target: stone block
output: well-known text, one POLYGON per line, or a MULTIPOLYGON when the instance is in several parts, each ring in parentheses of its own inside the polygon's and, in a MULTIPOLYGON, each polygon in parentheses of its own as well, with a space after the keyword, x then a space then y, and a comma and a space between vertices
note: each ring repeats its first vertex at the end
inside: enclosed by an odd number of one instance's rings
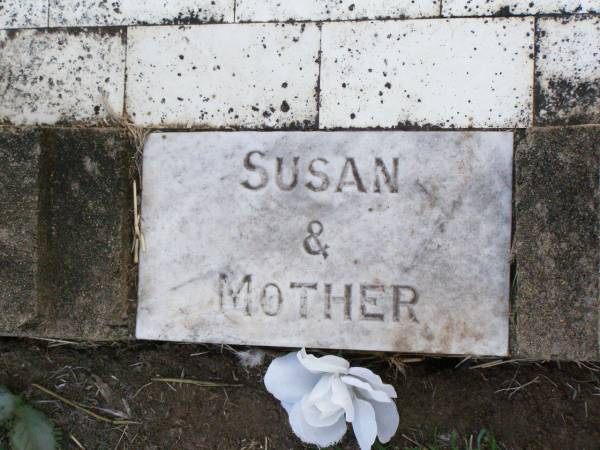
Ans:
POLYGON ((542 128, 532 129, 518 145, 516 153, 516 227, 515 246, 517 262, 516 269, 516 298, 514 309, 513 355, 532 358, 580 360, 600 358, 599 339, 599 219, 600 127, 542 128))
POLYGON ((488 16, 492 15, 496 16, 517 15, 548 14, 600 12, 600 5, 597 0, 548 0, 526 1, 522 0, 518 1, 512 0, 444 0, 442 4, 442 16, 488 16))
POLYGON ((156 133, 150 136, 144 149, 144 186, 142 194, 142 224, 148 247, 140 262, 139 297, 136 334, 137 338, 234 344, 455 354, 507 355, 508 343, 513 132, 401 132, 397 131, 325 132, 247 132, 156 133))
POLYGON ((36 315, 38 285, 37 278, 39 266, 38 239, 38 208, 39 204, 38 177, 40 167, 41 139, 39 130, 33 129, 12 130, 8 129, 0 129, 0 296, 0 330, 8 331, 25 330, 32 326, 36 315))
POLYGON ((42 27, 46 27, 48 22, 48 5, 47 1, 41 0, 0 0, 0 29, 25 28, 42 27))
POLYGON ((364 0, 357 2, 353 0, 296 0, 292 1, 270 0, 236 0, 236 20, 241 22, 268 21, 284 22, 289 21, 316 21, 339 20, 375 19, 430 17, 438 16, 440 7, 438 0, 422 0, 417 2, 410 0, 401 0, 392 2, 384 0, 364 0))
POLYGON ((536 123, 546 125, 600 123, 600 16, 574 16, 569 18, 559 17, 545 17, 537 20, 536 47, 536 123))
POLYGON ((107 29, 77 30, 34 30, 0 31, 0 121, 17 125, 52 124, 70 122, 96 123, 108 118, 108 108, 120 116, 123 108, 125 65, 125 30, 107 29))
POLYGON ((108 129, 55 128, 34 131, 3 129, 0 135, 2 166, 6 167, 0 199, 2 210, 1 243, 2 277, 0 309, 8 312, 0 317, 0 334, 11 335, 81 339, 113 339, 126 337, 131 333, 128 296, 129 292, 130 230, 129 218, 130 200, 129 171, 133 151, 124 132, 108 129))
POLYGON ((50 0, 50 14, 49 18, 50 26, 116 26, 142 24, 183 24, 207 22, 233 22, 234 0, 121 0, 108 2, 95 0, 50 0))
POLYGON ((217 128, 234 126, 258 128, 263 127, 314 127, 317 115, 316 89, 318 76, 319 30, 315 24, 257 24, 229 25, 225 24, 183 27, 135 27, 128 30, 127 85, 127 111, 138 125, 166 127, 204 127, 217 128))
POLYGON ((474 19, 434 19, 376 22, 340 23, 324 23, 322 30, 322 53, 320 125, 325 128, 346 127, 420 127, 465 128, 526 127, 530 123, 532 112, 533 56, 533 18, 501 18, 488 20, 474 19))

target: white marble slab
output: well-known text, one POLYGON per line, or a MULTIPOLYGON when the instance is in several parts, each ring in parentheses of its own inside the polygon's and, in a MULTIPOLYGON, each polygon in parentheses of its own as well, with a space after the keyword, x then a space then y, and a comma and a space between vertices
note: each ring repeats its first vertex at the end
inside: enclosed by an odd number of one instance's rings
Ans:
POLYGON ((319 29, 315 24, 227 24, 181 27, 133 27, 128 30, 127 77, 127 109, 137 125, 169 127, 227 127, 231 126, 262 127, 307 126, 315 123, 317 115, 317 102, 316 95, 318 75, 319 29))
POLYGON ((0 0, 0 29, 25 28, 42 27, 46 27, 48 23, 48 3, 44 0, 0 0))
POLYGON ((377 22, 341 23, 324 23, 322 30, 322 52, 320 125, 325 128, 344 127, 361 127, 434 126, 448 128, 498 128, 527 127, 531 120, 532 108, 533 60, 534 31, 532 18, 493 19, 431 19, 377 22))
POLYGON ((73 32, 62 30, 19 30, 10 32, 0 30, 0 120, 15 124, 55 124, 61 122, 73 122, 96 123, 105 120, 110 109, 117 115, 122 114, 125 77, 125 30, 88 30, 80 32, 73 32))
POLYGON ((442 4, 442 15, 447 16, 477 16, 514 14, 518 15, 533 14, 552 14, 600 12, 600 2, 597 0, 538 0, 532 1, 520 0, 444 0, 442 4))
POLYGON ((116 1, 80 0, 50 0, 50 26, 113 26, 143 24, 166 24, 212 22, 233 22, 234 0, 120 0, 116 1))
POLYGON ((438 0, 397 0, 393 2, 386 0, 295 0, 291 1, 273 0, 236 0, 236 20, 243 22, 268 21, 292 21, 305 20, 315 21, 338 20, 379 19, 419 17, 430 17, 439 15, 440 8, 438 0))
POLYGON ((334 348, 454 354, 507 354, 508 335, 509 255, 511 224, 512 133, 506 132, 215 132, 151 134, 145 146, 142 203, 142 225, 148 247, 140 262, 137 338, 149 339, 277 346, 334 348), (293 158, 297 158, 298 177, 293 176, 293 158), (275 173, 281 157, 280 178, 275 173))

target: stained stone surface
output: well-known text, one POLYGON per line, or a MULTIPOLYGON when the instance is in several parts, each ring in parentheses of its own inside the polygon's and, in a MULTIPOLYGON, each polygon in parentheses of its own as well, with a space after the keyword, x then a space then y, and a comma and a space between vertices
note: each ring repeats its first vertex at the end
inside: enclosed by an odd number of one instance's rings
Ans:
POLYGON ((178 127, 229 127, 233 126, 254 127, 313 127, 317 117, 317 93, 319 43, 320 33, 316 24, 225 24, 182 27, 133 27, 128 30, 127 77, 127 110, 136 123, 145 126, 178 127))
POLYGON ((543 17, 537 20, 536 83, 536 123, 541 124, 573 124, 600 123, 600 16, 574 16, 570 18, 543 17))
POLYGON ((40 238, 45 245, 44 264, 42 271, 44 314, 45 325, 59 334, 77 338, 100 339, 124 337, 128 335, 127 321, 128 301, 128 263, 130 259, 130 190, 129 171, 133 152, 125 133, 119 130, 91 130, 64 129, 45 134, 45 144, 50 152, 44 164, 41 183, 42 207, 39 220, 43 225, 40 238))
POLYGON ((326 23, 322 25, 322 48, 320 125, 325 128, 348 127, 393 127, 432 126, 446 128, 468 128, 527 127, 532 117, 533 44, 533 18, 494 18, 485 20, 469 19, 442 20, 438 19, 408 20, 403 21, 326 23))
POLYGON ((0 0, 0 29, 24 28, 35 27, 46 27, 48 22, 48 2, 43 0, 0 0))
POLYGON ((234 0, 115 0, 110 2, 94 0, 50 0, 50 26, 109 26, 143 24, 166 24, 212 22, 233 22, 234 0))
POLYGON ((600 357, 599 344, 599 295, 598 286, 600 251, 598 235, 599 221, 600 126, 565 128, 539 128, 531 130, 516 148, 516 253, 517 259, 514 339, 512 355, 540 359, 596 360, 600 357))
POLYGON ((130 199, 129 170, 133 150, 123 132, 119 130, 67 129, 55 128, 38 129, 25 128, 21 129, 1 129, 0 134, 0 160, 2 168, 0 201, 0 335, 34 336, 97 340, 124 338, 130 336, 129 292, 130 230, 129 215, 130 199))
POLYGON ((505 15, 514 14, 518 15, 531 14, 549 14, 572 13, 600 12, 600 3, 596 0, 538 0, 534 1, 512 0, 444 0, 442 4, 442 14, 445 16, 474 16, 497 15, 505 15))
POLYGON ((36 30, 0 31, 0 121, 5 121, 16 125, 55 124, 63 122, 80 122, 95 123, 105 120, 111 109, 117 116, 122 113, 123 107, 125 68, 125 30, 96 29, 92 30, 36 30))
POLYGON ((39 130, 25 129, 20 131, 0 130, 0 307, 0 330, 25 329, 35 317, 37 298, 38 244, 37 234, 38 226, 37 210, 39 201, 38 184, 39 162, 41 151, 39 130))
POLYGON ((199 133, 152 133, 145 146, 142 210, 142 225, 148 246, 140 265, 137 338, 145 339, 301 347, 312 347, 457 354, 507 354, 508 337, 509 257, 511 218, 512 132, 203 132, 199 133))
POLYGON ((286 21, 309 20, 315 21, 332 20, 381 19, 416 17, 430 17, 439 15, 440 6, 437 0, 421 0, 417 2, 410 0, 399 0, 392 2, 385 0, 364 0, 357 2, 353 0, 296 0, 292 1, 270 0, 236 0, 236 20, 241 22, 264 21, 286 21))

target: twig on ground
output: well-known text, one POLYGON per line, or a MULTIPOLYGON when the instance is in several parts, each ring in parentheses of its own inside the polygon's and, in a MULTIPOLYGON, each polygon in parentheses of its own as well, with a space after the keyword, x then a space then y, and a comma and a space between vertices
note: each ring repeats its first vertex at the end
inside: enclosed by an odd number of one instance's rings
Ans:
POLYGON ((406 440, 415 445, 418 447, 421 447, 421 445, 416 441, 407 436, 406 434, 402 434, 402 437, 406 440))
POLYGON ((493 367, 504 364, 510 363, 523 362, 528 360, 520 359, 512 359, 508 360, 498 359, 500 360, 496 360, 489 362, 484 363, 469 367, 469 369, 488 368, 493 367))
POLYGON ((151 383, 153 382, 149 382, 140 387, 131 398, 131 399, 135 399, 141 392, 143 390, 147 387, 153 384, 151 383))
POLYGON ((495 393, 505 392, 506 391, 510 391, 510 392, 508 396, 510 399, 514 394, 528 386, 532 384, 540 382, 539 381, 539 376, 536 376, 534 379, 524 384, 521 384, 517 382, 519 385, 515 387, 510 387, 502 389, 495 391, 495 393))
POLYGON ((70 441, 71 440, 72 440, 78 448, 82 450, 86 450, 85 448, 77 439, 73 434, 69 434, 70 441))
POLYGON ((121 435, 115 446, 115 450, 117 450, 123 438, 126 435, 127 429, 129 427, 125 426, 121 435))
POLYGON ((170 383, 177 384, 175 383, 184 384, 189 384, 202 387, 242 387, 242 384, 231 384, 214 382, 189 379, 177 378, 152 378, 152 382, 163 382, 168 384, 170 383))
POLYGON ((467 356, 461 360, 454 368, 456 369, 466 362, 472 358, 472 356, 467 356))
POLYGON ((39 337, 27 337, 30 339, 38 340, 48 342, 48 348, 52 348, 57 347, 70 345, 72 346, 90 348, 95 348, 99 346, 96 343, 84 341, 82 342, 60 339, 56 339, 39 337))
POLYGON ((32 386, 50 396, 59 400, 63 403, 74 408, 79 410, 101 422, 109 423, 114 425, 118 425, 139 424, 139 422, 128 420, 114 420, 97 414, 77 403, 67 399, 56 393, 38 384, 34 383, 33 382, 32 386))

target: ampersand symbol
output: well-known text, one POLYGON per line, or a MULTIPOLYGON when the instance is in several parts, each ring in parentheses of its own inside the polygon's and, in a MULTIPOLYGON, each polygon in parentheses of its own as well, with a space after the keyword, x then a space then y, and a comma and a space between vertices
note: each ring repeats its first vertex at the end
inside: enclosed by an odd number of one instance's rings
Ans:
POLYGON ((304 240, 303 245, 306 252, 311 255, 322 255, 325 260, 328 256, 327 249, 329 248, 328 245, 323 245, 318 238, 322 233, 324 228, 321 222, 317 221, 311 221, 307 227, 307 231, 309 234, 304 240))

